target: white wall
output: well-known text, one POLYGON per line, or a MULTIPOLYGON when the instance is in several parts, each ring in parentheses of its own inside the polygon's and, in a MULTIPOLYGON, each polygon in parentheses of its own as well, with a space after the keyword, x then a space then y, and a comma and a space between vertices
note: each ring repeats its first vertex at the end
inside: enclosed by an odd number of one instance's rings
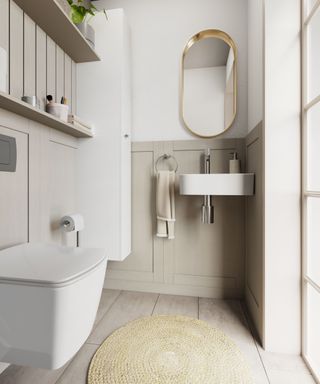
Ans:
POLYGON ((162 0, 103 0, 106 9, 123 7, 131 27, 133 60, 132 70, 133 74, 133 141, 190 139, 194 138, 184 127, 179 118, 179 82, 181 54, 188 39, 194 34, 204 29, 213 28, 220 29, 231 35, 235 42, 239 52, 238 81, 238 113, 234 125, 223 137, 244 137, 247 131, 247 0, 162 0))
POLYGON ((263 118, 263 106, 264 102, 263 97, 264 89, 263 79, 264 63, 264 18, 263 14, 264 10, 264 0, 248 0, 248 130, 249 132, 258 125, 258 124, 263 118))
POLYGON ((265 243, 265 348, 273 352, 294 353, 299 354, 301 350, 300 345, 300 297, 301 293, 300 280, 300 134, 300 0, 265 0, 265 118, 265 227, 264 231, 265 243))

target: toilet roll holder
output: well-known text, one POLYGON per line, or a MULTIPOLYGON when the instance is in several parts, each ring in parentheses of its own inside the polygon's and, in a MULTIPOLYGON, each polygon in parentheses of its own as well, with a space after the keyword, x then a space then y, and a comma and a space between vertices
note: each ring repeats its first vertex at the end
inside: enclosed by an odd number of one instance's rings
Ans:
MULTIPOLYGON (((71 223, 70 221, 66 220, 64 220, 61 224, 63 228, 67 228, 71 223)), ((76 231, 76 246, 79 247, 79 235, 80 231, 76 231)))
MULTIPOLYGON (((76 222, 77 219, 72 219, 73 215, 68 216, 64 216, 61 218, 60 225, 63 231, 66 232, 76 232, 76 247, 80 247, 80 239, 79 241, 80 236, 80 232, 83 228, 83 220, 82 216, 78 214, 77 216, 81 216, 80 217, 80 222, 82 221, 79 226, 79 222, 76 222)), ((78 218, 79 221, 79 217, 78 218)))

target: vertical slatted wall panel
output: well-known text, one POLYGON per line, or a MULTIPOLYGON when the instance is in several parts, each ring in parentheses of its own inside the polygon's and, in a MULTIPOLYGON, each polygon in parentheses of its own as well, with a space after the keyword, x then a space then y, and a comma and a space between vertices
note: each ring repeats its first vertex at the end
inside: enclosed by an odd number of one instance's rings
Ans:
POLYGON ((76 64, 73 60, 72 62, 72 94, 71 105, 71 109, 72 113, 76 114, 76 64))
POLYGON ((24 95, 37 95, 40 100, 41 109, 44 109, 46 101, 46 95, 50 93, 55 101, 60 102, 62 96, 67 97, 71 112, 75 112, 76 106, 76 65, 52 39, 40 28, 33 21, 13 0, 0 0, 0 46, 6 50, 8 55, 8 79, 7 92, 19 99, 24 95))
POLYGON ((53 96, 53 100, 57 99, 56 98, 56 45, 53 40, 49 37, 47 35, 47 88, 47 94, 49 94, 53 96))
POLYGON ((10 44, 10 79, 9 84, 10 90, 10 94, 20 99, 23 94, 23 11, 17 6, 13 0, 10 0, 10 38, 9 36, 10 44))
POLYGON ((46 65, 46 35, 40 27, 36 27, 36 94, 40 101, 40 106, 43 110, 46 102, 46 92, 47 94, 46 85, 47 70, 46 65))
POLYGON ((36 28, 35 24, 31 18, 28 15, 24 14, 24 89, 23 93, 28 96, 32 96, 36 94, 36 60, 35 62, 36 54, 36 33, 35 35, 36 28))
MULTIPOLYGON (((0 47, 2 47, 7 53, 7 68, 9 68, 9 0, 0 0, 0 47)), ((8 91, 8 77, 7 80, 7 85, 5 90, 4 88, 4 91, 8 91)))
POLYGON ((64 54, 65 58, 64 65, 65 63, 64 72, 65 76, 64 77, 64 95, 67 99, 67 102, 69 106, 71 105, 72 95, 72 64, 71 59, 68 55, 64 54))
POLYGON ((58 46, 56 44, 56 102, 60 102, 62 96, 64 96, 64 53, 62 49, 58 46))

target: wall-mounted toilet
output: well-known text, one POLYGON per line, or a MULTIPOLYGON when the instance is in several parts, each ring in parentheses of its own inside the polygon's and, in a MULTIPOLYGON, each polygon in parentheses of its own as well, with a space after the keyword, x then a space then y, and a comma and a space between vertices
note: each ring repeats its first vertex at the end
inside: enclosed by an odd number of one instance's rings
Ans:
POLYGON ((0 361, 15 364, 48 369, 56 369, 60 367, 75 355, 87 338, 92 330, 102 291, 107 262, 106 250, 74 248, 40 244, 24 244, 0 251, 0 361))

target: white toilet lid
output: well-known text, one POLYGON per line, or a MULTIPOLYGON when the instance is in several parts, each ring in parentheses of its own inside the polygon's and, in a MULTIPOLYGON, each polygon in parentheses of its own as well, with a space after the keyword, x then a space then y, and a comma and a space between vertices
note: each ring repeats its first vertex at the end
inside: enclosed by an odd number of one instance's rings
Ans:
POLYGON ((52 285, 68 283, 85 275, 106 260, 106 251, 103 249, 90 249, 70 247, 65 247, 56 245, 36 244, 27 243, 6 249, 0 251, 0 283, 11 282, 20 282, 24 284, 31 284, 52 285))

